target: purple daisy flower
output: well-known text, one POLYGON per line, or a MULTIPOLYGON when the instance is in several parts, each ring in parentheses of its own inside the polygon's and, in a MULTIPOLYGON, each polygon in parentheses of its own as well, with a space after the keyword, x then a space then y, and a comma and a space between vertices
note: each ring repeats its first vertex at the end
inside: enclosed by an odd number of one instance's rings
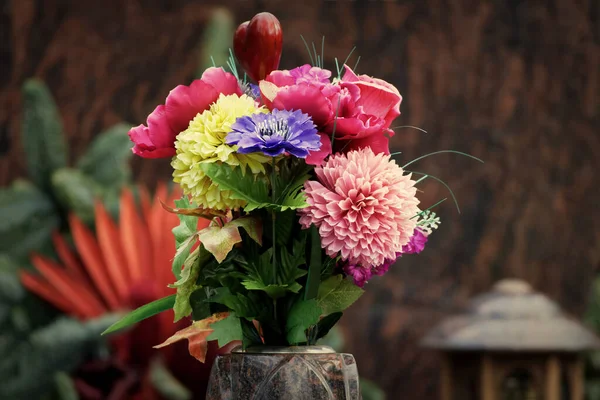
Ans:
POLYGON ((227 144, 239 146, 237 152, 245 154, 256 152, 260 152, 272 157, 278 156, 284 153, 289 153, 299 158, 306 158, 311 150, 320 150, 321 142, 317 130, 311 118, 299 110, 295 111, 280 110, 275 109, 269 114, 255 114, 238 118, 232 126, 232 131, 227 136, 226 140, 227 144))

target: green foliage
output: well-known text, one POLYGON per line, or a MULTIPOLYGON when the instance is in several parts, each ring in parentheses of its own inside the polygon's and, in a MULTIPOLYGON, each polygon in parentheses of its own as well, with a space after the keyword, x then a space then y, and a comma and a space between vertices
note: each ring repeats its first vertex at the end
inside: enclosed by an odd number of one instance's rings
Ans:
POLYGON ((360 385, 362 400, 385 400, 386 398, 385 392, 380 388, 377 384, 370 380, 362 378, 360 378, 360 385))
POLYGON ((356 301, 364 292, 364 290, 358 287, 348 280, 344 279, 342 275, 334 275, 321 283, 317 296, 318 304, 322 309, 324 314, 329 314, 343 311, 356 301))
POLYGON ((40 252, 49 247, 49 240, 51 232, 59 227, 60 218, 50 198, 30 183, 23 181, 15 181, 10 188, 0 189, 0 228, 0 253, 10 256, 15 262, 26 263, 32 249, 40 252))
POLYGON ((209 19, 203 36, 199 64, 198 78, 208 68, 214 66, 221 66, 226 65, 229 55, 229 49, 233 41, 233 34, 235 30, 233 17, 227 9, 223 8, 217 8, 212 13, 209 19))
POLYGON ((243 242, 238 228, 244 228, 248 236, 260 244, 262 239, 262 226, 260 220, 252 217, 243 217, 232 220, 222 226, 212 225, 198 232, 198 237, 203 245, 215 258, 218 262, 222 262, 233 248, 234 245, 243 242))
POLYGON ((297 344, 308 342, 306 333, 307 329, 318 323, 322 310, 315 299, 305 300, 296 302, 291 308, 286 321, 286 338, 289 344, 297 344))
POLYGON ((101 196, 102 190, 100 186, 93 180, 78 170, 69 168, 63 168, 54 172, 51 179, 52 187, 56 197, 63 209, 70 210, 76 214, 83 222, 89 225, 93 224, 94 220, 94 202, 101 196))
POLYGON ((298 189, 297 181, 290 182, 290 187, 275 195, 276 202, 273 202, 269 192, 269 185, 267 181, 264 177, 256 177, 252 174, 245 174, 240 167, 232 168, 226 164, 219 165, 215 163, 202 164, 201 167, 205 174, 223 190, 227 190, 231 191, 231 197, 248 202, 244 209, 247 212, 262 208, 284 211, 289 209, 293 210, 306 207, 307 205, 304 193, 298 189))
POLYGON ((314 298, 317 296, 321 280, 322 260, 322 256, 321 241, 317 227, 312 225, 310 229, 310 264, 308 268, 308 277, 306 282, 305 295, 305 300, 309 300, 314 298))
POLYGON ((107 316, 102 318, 85 323, 70 319, 61 318, 23 338, 12 337, 10 346, 0 349, 0 398, 18 400, 38 399, 48 392, 55 383, 56 373, 61 372, 69 373, 81 363, 86 355, 95 351, 103 342, 100 333, 115 320, 115 316, 107 316))
POLYGON ((96 136, 94 140, 83 156, 79 160, 76 167, 92 179, 97 183, 105 187, 118 187, 128 183, 131 177, 131 172, 128 164, 132 155, 131 149, 132 143, 129 138, 128 133, 130 125, 121 123, 113 126, 96 136))
POLYGON ((177 288, 176 299, 173 307, 175 316, 174 323, 191 314, 192 313, 192 309, 189 298, 193 292, 201 287, 196 283, 200 273, 201 268, 210 260, 210 254, 205 250, 203 246, 199 246, 196 257, 196 251, 187 259, 182 271, 180 280, 173 285, 177 288))
POLYGON ((314 334, 314 338, 313 343, 320 339, 326 336, 339 320, 343 314, 342 312, 335 312, 324 317, 317 323, 316 328, 314 334))
MULTIPOLYGON (((177 214, 180 223, 177 227, 173 228, 172 232, 175 238, 176 246, 176 253, 172 265, 172 270, 176 280, 179 280, 181 276, 181 269, 188 257, 195 241, 198 221, 198 217, 189 215, 177 214)), ((175 202, 177 209, 189 209, 198 207, 194 203, 190 203, 189 199, 185 196, 175 202)))
POLYGON ((247 295, 240 293, 232 293, 228 287, 221 287, 214 290, 214 295, 213 295, 207 299, 208 302, 222 304, 232 311, 239 317, 249 319, 255 319, 263 316, 269 311, 263 307, 263 306, 256 296, 254 296, 250 293, 247 295))
POLYGON ((297 293, 303 288, 296 280, 307 274, 307 271, 298 267, 305 265, 304 250, 305 245, 303 241, 296 241, 292 255, 285 247, 279 249, 279 260, 277 269, 273 269, 273 249, 271 248, 266 251, 259 257, 254 260, 250 260, 245 267, 247 273, 242 283, 247 290, 258 290, 266 292, 273 299, 278 299, 284 296, 288 292, 297 293))
POLYGON ((22 140, 29 175, 36 185, 42 188, 48 188, 50 183, 50 177, 55 170, 66 166, 68 157, 66 141, 63 135, 63 129, 61 119, 55 103, 47 87, 40 81, 32 79, 25 82, 22 92, 23 96, 23 103, 22 140))
POLYGON ((210 334, 207 339, 208 341, 217 340, 219 347, 223 347, 233 341, 242 340, 243 336, 242 327, 239 319, 234 313, 230 313, 225 319, 214 323, 209 326, 213 329, 213 333, 210 334))
POLYGON ((124 317, 107 328, 102 334, 103 335, 109 334, 131 326, 137 323, 153 316, 174 307, 175 295, 170 295, 142 306, 129 313, 124 317))
POLYGON ((78 400, 79 396, 74 383, 71 377, 67 374, 61 371, 54 374, 54 380, 55 388, 57 396, 60 400, 78 400))

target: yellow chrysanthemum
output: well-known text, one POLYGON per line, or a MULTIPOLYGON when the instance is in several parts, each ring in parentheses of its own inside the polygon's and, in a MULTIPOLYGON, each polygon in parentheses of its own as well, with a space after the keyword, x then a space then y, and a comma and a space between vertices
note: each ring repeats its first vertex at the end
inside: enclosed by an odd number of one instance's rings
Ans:
POLYGON ((222 190, 206 176, 200 167, 201 163, 223 163, 233 166, 239 166, 245 171, 248 167, 253 174, 265 173, 264 163, 270 162, 270 158, 260 153, 244 154, 236 153, 237 146, 227 145, 225 141, 227 135, 231 130, 231 125, 240 117, 269 111, 261 107, 257 107, 253 99, 245 95, 221 95, 217 101, 207 110, 197 115, 190 123, 188 128, 177 136, 175 144, 176 154, 171 163, 174 170, 173 176, 175 182, 179 183, 185 194, 189 194, 198 205, 208 208, 222 210, 244 206, 245 202, 230 197, 231 192, 227 190, 222 190))

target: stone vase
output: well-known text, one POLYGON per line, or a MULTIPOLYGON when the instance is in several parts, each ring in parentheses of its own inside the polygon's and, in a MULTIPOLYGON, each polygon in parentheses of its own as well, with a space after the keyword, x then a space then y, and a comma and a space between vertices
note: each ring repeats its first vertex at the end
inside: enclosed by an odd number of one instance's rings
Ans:
POLYGON ((358 373, 354 357, 350 354, 339 354, 329 347, 323 346, 300 346, 296 347, 261 347, 244 350, 234 349, 231 354, 221 355, 217 357, 213 366, 207 392, 206 400, 361 400, 358 373))

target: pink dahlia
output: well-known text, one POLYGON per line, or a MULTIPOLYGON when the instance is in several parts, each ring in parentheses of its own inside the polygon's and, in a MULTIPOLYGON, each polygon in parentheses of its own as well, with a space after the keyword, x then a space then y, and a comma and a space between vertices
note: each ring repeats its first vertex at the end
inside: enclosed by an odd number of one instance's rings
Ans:
POLYGON ((334 257, 340 254, 342 259, 355 266, 359 265, 364 268, 376 268, 389 259, 396 259, 396 253, 401 252, 403 246, 408 243, 416 227, 419 201, 416 197, 415 183, 387 154, 375 154, 369 147, 332 156, 320 167, 314 168, 319 181, 307 181, 304 186, 309 207, 300 210, 300 222, 304 229, 313 224, 319 228, 322 246, 330 257, 334 257))
POLYGON ((132 150, 135 154, 145 158, 156 158, 171 157, 176 154, 174 143, 177 135, 188 128, 190 122, 197 114, 206 110, 219 98, 220 94, 228 95, 233 94, 241 95, 242 91, 236 78, 231 74, 226 72, 221 68, 209 68, 203 74, 201 78, 193 81, 190 86, 180 85, 171 90, 164 105, 160 105, 147 117, 147 126, 142 125, 132 128, 129 132, 130 139, 135 144, 132 150))

